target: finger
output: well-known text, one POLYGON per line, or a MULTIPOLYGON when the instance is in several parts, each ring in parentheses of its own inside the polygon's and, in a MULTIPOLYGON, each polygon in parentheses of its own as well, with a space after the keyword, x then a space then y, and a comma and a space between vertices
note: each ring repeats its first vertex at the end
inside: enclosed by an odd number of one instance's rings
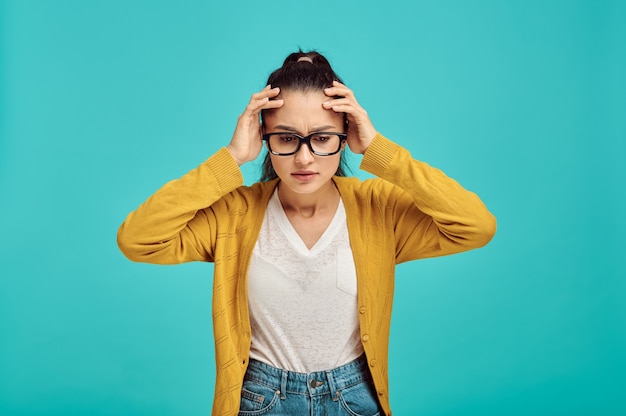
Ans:
POLYGON ((266 96, 266 98, 249 103, 246 109, 242 115, 243 120, 249 120, 258 118, 261 111, 266 110, 275 109, 280 107, 284 104, 284 100, 269 100, 266 96))
POLYGON ((322 104, 327 109, 337 105, 349 105, 357 107, 357 105, 353 99, 345 98, 338 98, 326 101, 322 104))
POLYGON ((344 84, 336 80, 334 80, 332 84, 332 87, 339 88, 344 88, 348 90, 350 89, 344 84))
POLYGON ((322 104, 325 109, 340 113, 345 113, 354 117, 360 117, 361 114, 366 113, 363 109, 352 101, 347 99, 330 100, 322 104))
POLYGON ((281 107, 285 100, 273 100, 271 99, 279 94, 279 88, 275 88, 265 91, 259 93, 253 94, 251 100, 246 108, 246 111, 254 113, 266 108, 276 108, 281 107))
POLYGON ((354 107, 353 107, 349 105, 333 105, 333 106, 329 108, 338 113, 342 113, 353 114, 354 112, 354 107))
POLYGON ((253 114, 258 112, 269 100, 267 97, 259 99, 251 100, 247 106, 246 107, 244 114, 253 114))
POLYGON ((251 100, 259 100, 267 97, 272 98, 277 96, 280 92, 280 88, 278 87, 271 88, 270 84, 262 90, 252 95, 251 100))
POLYGON ((345 96, 352 96, 353 94, 352 90, 351 90, 341 83, 337 81, 333 81, 333 86, 328 88, 324 89, 324 93, 328 96, 338 96, 336 95, 345 96))
POLYGON ((274 100, 270 100, 261 108, 264 109, 272 109, 279 108, 284 104, 284 100, 282 99, 276 99, 274 100))

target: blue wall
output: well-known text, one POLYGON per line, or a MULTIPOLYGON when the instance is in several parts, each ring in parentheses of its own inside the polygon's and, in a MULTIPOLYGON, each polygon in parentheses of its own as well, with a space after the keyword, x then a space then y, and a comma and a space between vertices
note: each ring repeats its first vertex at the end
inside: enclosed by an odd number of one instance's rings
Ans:
MULTIPOLYGON (((498 219, 498 233, 490 245, 478 251, 399 266, 392 332, 390 374, 392 407, 398 415, 626 415, 626 268, 618 256, 624 249, 626 102, 626 10, 625 1, 393 1, 319 0, 315 2, 4 0, 0 8, 0 415, 207 415, 211 407, 214 371, 210 304, 212 266, 203 263, 166 267, 130 263, 117 250, 114 234, 126 215, 164 182, 182 175, 228 142, 251 93, 263 87, 266 76, 297 48, 315 48, 326 54, 369 113, 378 130, 409 149, 415 157, 440 168, 479 194, 498 219)), ((246 182, 254 181, 258 163, 245 168, 246 182)))

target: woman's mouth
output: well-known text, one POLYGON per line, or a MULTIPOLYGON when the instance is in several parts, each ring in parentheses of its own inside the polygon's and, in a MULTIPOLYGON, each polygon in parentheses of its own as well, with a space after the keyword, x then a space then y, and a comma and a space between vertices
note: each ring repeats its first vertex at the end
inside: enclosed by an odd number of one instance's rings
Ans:
POLYGON ((305 182, 311 181, 317 174, 316 172, 310 171, 296 171, 291 174, 293 177, 300 181, 305 182))

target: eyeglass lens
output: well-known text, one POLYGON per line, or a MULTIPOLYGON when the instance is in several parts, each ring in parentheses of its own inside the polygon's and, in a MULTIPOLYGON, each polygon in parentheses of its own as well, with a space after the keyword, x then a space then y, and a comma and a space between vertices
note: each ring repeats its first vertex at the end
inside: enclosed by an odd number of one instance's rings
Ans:
MULTIPOLYGON (((299 148, 301 142, 299 136, 292 133, 275 133, 269 135, 268 140, 270 149, 274 152, 281 154, 288 154, 295 153, 299 148)), ((321 133, 308 136, 308 140, 304 140, 309 142, 313 152, 323 154, 334 153, 339 150, 341 142, 339 135, 335 134, 321 133)))

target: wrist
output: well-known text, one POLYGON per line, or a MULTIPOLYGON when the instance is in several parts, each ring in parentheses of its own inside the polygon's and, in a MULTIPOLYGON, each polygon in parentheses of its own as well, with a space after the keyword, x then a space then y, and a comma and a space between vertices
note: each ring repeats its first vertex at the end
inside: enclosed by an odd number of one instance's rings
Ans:
POLYGON ((364 133, 364 138, 362 141, 363 150, 362 154, 364 154, 370 146, 374 139, 378 133, 375 129, 372 129, 365 134, 364 133))
POLYGON ((230 145, 229 144, 226 148, 230 154, 231 156, 237 164, 239 166, 243 165, 245 162, 245 160, 241 158, 237 155, 236 149, 232 148, 234 147, 230 145))

